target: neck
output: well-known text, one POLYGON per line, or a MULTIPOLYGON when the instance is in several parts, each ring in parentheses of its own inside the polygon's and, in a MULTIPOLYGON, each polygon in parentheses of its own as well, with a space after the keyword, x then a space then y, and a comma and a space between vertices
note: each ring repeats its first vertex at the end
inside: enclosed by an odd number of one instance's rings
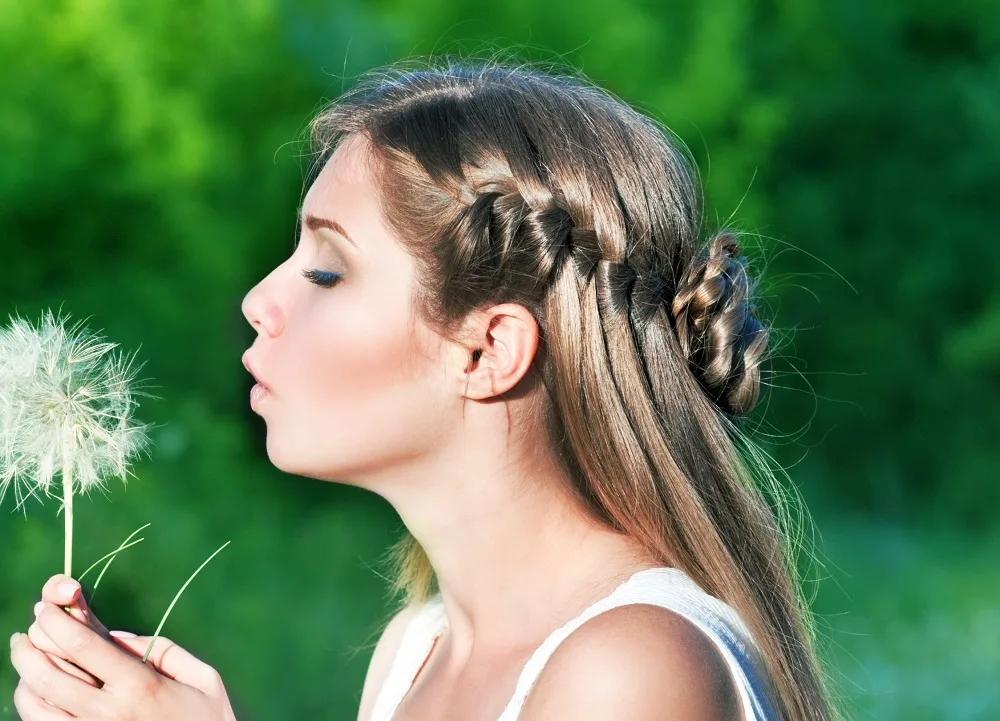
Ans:
POLYGON ((548 633, 612 590, 635 571, 660 565, 640 550, 634 542, 593 519, 570 488, 568 477, 537 440, 519 446, 502 434, 495 433, 458 439, 436 458, 423 458, 421 468, 410 468, 400 478, 399 469, 373 489, 390 502, 427 555, 436 574, 448 621, 448 654, 456 666, 464 666, 472 658, 510 650, 520 646, 534 648, 548 633), (482 438, 499 438, 500 443, 492 444, 482 438))

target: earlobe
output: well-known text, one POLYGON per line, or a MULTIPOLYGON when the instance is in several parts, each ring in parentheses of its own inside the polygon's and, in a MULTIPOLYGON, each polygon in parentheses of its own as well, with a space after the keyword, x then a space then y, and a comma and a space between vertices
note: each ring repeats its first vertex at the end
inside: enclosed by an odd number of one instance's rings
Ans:
POLYGON ((529 371, 538 347, 538 325, 534 318, 523 306, 516 304, 501 304, 493 307, 479 317, 478 324, 481 329, 470 354, 464 395, 469 398, 483 400, 507 393, 516 386, 529 371))

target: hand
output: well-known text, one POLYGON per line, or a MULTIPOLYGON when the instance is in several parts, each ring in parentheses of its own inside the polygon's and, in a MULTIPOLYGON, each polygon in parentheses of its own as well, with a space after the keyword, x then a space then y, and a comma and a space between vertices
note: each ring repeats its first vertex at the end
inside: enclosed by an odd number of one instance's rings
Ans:
MULTIPOLYGON (((62 606, 70 615, 94 629, 98 633, 109 640, 113 638, 106 627, 92 612, 83 596, 79 582, 64 574, 57 574, 49 579, 43 587, 41 600, 62 606)), ((67 661, 62 652, 40 628, 36 622, 29 628, 28 637, 37 648, 47 653, 50 661, 63 670, 98 688, 101 686, 101 682, 90 674, 67 661)))
MULTIPOLYGON (((109 632, 105 625, 95 616, 84 598, 79 582, 64 574, 58 574, 51 577, 43 586, 41 602, 35 608, 40 608, 42 602, 48 602, 62 607, 74 617, 90 627, 109 641, 114 641, 117 634, 125 634, 134 638, 136 634, 127 634, 121 631, 109 632)), ((102 687, 102 682, 68 661, 64 653, 45 633, 36 621, 29 627, 28 637, 34 646, 48 655, 50 660, 63 670, 98 688, 102 687)), ((121 643, 122 647, 131 650, 127 643, 121 643)), ((148 644, 147 639, 147 645, 138 656, 144 654, 148 644)))
POLYGON ((39 633, 57 650, 55 657, 73 663, 98 681, 99 686, 92 685, 52 663, 53 656, 37 648, 28 636, 18 635, 11 641, 11 661, 22 678, 14 694, 15 705, 23 721, 50 721, 75 717, 87 721, 99 721, 141 718, 145 721, 171 721, 180 718, 196 721, 236 721, 221 679, 216 671, 167 639, 158 638, 145 665, 140 660, 150 641, 148 637, 116 638, 110 640, 50 602, 44 600, 37 613, 35 636, 40 638, 39 633))

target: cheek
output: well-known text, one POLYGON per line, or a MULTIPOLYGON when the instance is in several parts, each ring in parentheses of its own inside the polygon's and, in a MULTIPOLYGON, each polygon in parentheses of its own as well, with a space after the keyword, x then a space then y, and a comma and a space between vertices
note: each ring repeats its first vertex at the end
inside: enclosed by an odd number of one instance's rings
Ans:
POLYGON ((387 309, 381 313, 354 314, 345 312, 320 320, 296 338, 296 328, 289 328, 283 343, 282 376, 287 385, 276 391, 274 439, 269 425, 269 448, 277 452, 279 443, 292 468, 303 474, 343 478, 365 473, 423 453, 439 434, 445 417, 444 383, 432 358, 427 336, 415 333, 410 317, 387 309))
POLYGON ((326 333, 314 338, 306 354, 308 358, 304 365, 311 393, 326 406, 336 407, 346 403, 366 405, 378 395, 388 390, 410 382, 415 382, 420 374, 409 329, 387 318, 378 323, 372 323, 371 319, 347 316, 326 324, 326 333))

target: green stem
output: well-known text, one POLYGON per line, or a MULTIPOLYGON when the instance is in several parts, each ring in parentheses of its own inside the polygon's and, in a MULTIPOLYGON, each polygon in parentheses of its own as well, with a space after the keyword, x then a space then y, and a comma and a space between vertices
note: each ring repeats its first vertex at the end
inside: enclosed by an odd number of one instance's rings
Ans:
POLYGON ((143 537, 129 543, 123 543, 119 548, 112 552, 107 554, 90 566, 77 580, 82 582, 83 577, 92 570, 100 563, 106 559, 110 559, 105 565, 94 584, 91 591, 91 599, 96 591, 101 579, 113 560, 116 558, 118 553, 143 541, 143 537))
MULTIPOLYGON (((107 559, 115 557, 118 553, 132 546, 136 545, 144 540, 144 538, 140 538, 135 541, 130 543, 123 542, 116 550, 107 554, 96 561, 81 574, 77 580, 82 581, 85 576, 99 564, 107 559)), ((96 589, 97 583, 96 582, 95 587, 96 589)))
POLYGON ((208 558, 199 567, 184 584, 177 593, 168 607, 157 628, 142 659, 142 663, 146 663, 147 659, 166 620, 180 596, 191 582, 205 566, 210 561, 231 542, 227 541, 208 558))
POLYGON ((82 581, 82 578, 99 563, 105 559, 109 559, 101 571, 93 586, 92 593, 96 591, 101 579, 119 552, 144 540, 144 537, 130 543, 132 538, 144 529, 148 527, 152 523, 147 523, 134 531, 130 536, 125 539, 116 550, 104 556, 93 564, 82 574, 78 580, 82 581))
POLYGON ((73 496, 72 473, 72 463, 65 461, 62 473, 62 482, 65 523, 65 539, 64 572, 66 576, 72 576, 73 532, 73 496))

